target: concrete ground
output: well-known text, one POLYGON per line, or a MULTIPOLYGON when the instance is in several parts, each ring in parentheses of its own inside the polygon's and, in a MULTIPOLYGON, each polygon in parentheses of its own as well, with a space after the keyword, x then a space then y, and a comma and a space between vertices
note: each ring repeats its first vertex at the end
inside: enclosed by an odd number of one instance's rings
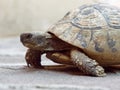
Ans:
POLYGON ((28 68, 25 61, 24 56, 26 50, 19 41, 19 38, 15 38, 17 37, 13 38, 5 39, 0 39, 1 43, 0 41, 0 90, 120 90, 120 68, 119 66, 117 67, 106 69, 107 75, 106 77, 96 77, 88 76, 79 71, 77 68, 71 66, 59 65, 52 62, 46 58, 45 59, 45 55, 43 55, 42 60, 42 64, 45 65, 46 65, 46 69, 40 69, 28 68))

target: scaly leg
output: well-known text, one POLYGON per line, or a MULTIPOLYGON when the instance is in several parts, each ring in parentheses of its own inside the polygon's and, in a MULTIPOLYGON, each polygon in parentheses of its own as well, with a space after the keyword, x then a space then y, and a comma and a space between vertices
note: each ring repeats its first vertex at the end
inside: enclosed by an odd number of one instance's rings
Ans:
POLYGON ((41 63, 41 55, 42 53, 41 52, 36 50, 28 49, 26 53, 25 60, 26 58, 27 65, 28 67, 31 66, 35 68, 42 68, 41 63))
POLYGON ((102 67, 94 60, 90 58, 83 53, 78 50, 74 49, 76 50, 71 50, 71 58, 73 62, 79 69, 88 74, 95 76, 105 76, 106 74, 104 71, 103 67, 102 67))

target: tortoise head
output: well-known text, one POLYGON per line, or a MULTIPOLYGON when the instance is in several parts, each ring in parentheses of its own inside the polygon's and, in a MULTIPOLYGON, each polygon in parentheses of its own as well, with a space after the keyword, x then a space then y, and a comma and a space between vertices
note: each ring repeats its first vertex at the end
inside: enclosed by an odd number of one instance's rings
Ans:
POLYGON ((31 49, 36 50, 44 51, 47 47, 48 49, 48 39, 47 41, 48 37, 50 40, 51 36, 51 35, 47 33, 43 34, 39 33, 22 33, 20 36, 20 40, 23 44, 25 46, 31 49))

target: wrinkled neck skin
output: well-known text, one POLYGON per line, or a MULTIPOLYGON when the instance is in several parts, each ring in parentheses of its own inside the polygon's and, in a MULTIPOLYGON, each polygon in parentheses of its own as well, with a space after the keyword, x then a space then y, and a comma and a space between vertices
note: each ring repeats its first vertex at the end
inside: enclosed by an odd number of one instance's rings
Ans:
POLYGON ((62 51, 66 50, 64 51, 69 50, 73 47, 67 43, 66 43, 63 41, 59 39, 55 36, 49 33, 40 34, 38 33, 28 33, 32 36, 28 38, 27 35, 29 34, 25 34, 23 38, 21 35, 21 41, 22 39, 21 43, 22 41, 23 45, 30 49, 35 50, 42 51, 40 52, 45 52, 54 51, 52 52, 57 51, 62 51))

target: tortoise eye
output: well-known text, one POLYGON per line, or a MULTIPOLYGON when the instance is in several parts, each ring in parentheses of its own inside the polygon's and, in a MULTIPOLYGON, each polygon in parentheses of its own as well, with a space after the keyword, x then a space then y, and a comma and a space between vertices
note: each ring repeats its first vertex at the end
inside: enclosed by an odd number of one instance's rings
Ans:
POLYGON ((33 35, 30 33, 24 33, 20 35, 20 39, 22 43, 23 42, 32 38, 33 35))
POLYGON ((27 34, 26 35, 26 39, 30 39, 32 36, 33 35, 29 33, 27 34))

